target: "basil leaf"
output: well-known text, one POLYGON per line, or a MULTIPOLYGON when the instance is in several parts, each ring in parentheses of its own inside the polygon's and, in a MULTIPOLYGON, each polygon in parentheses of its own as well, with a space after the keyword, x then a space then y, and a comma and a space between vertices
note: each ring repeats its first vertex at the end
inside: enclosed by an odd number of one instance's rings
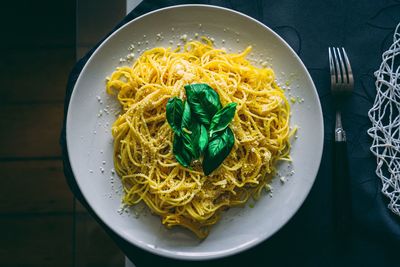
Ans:
POLYGON ((187 99, 191 107, 193 112, 198 119, 203 125, 209 126, 212 118, 218 110, 222 108, 217 92, 212 89, 209 85, 205 84, 193 84, 187 85, 185 87, 187 99))
POLYGON ((201 123, 200 134, 198 144, 201 155, 205 150, 209 141, 208 135, 206 127, 202 124, 201 123))
POLYGON ((182 139, 179 135, 175 134, 174 136, 173 145, 173 152, 177 161, 183 166, 185 167, 189 167, 192 160, 191 153, 188 151, 187 150, 183 143, 182 139))
POLYGON ((181 131, 183 144, 186 148, 191 154, 194 159, 195 159, 199 158, 200 154, 200 152, 198 148, 198 137, 200 134, 200 125, 192 118, 191 111, 188 101, 185 101, 184 106, 182 117, 181 131))
POLYGON ((237 104, 233 102, 228 104, 217 112, 213 117, 210 124, 209 133, 210 131, 209 136, 212 137, 214 133, 216 133, 225 129, 226 129, 234 117, 236 110, 236 108, 237 104))
POLYGON ((166 117, 169 124, 174 132, 179 135, 181 134, 181 127, 182 117, 184 106, 182 100, 176 97, 169 99, 166 105, 166 117))
POLYGON ((186 133, 190 132, 190 130, 192 123, 192 119, 191 110, 188 102, 186 100, 183 105, 182 120, 181 124, 180 129, 186 133))
POLYGON ((205 151, 204 157, 202 165, 203 169, 205 175, 208 175, 218 168, 219 166, 229 154, 233 147, 235 139, 232 131, 228 126, 226 129, 220 132, 216 133, 214 138, 209 141, 207 148, 205 151))
POLYGON ((204 125, 200 124, 196 121, 192 119, 192 124, 189 130, 190 134, 186 131, 182 131, 182 135, 183 141, 188 150, 191 151, 192 158, 197 160, 204 151, 207 146, 208 142, 208 135, 207 130, 204 125))

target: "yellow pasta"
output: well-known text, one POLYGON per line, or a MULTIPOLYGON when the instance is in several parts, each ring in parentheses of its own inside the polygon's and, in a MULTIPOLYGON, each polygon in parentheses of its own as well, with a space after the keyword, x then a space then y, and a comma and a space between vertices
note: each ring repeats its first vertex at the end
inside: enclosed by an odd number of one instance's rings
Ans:
POLYGON ((214 48, 209 40, 205 39, 201 42, 197 41, 189 42, 181 49, 157 47, 144 52, 131 66, 118 67, 109 78, 106 85, 107 93, 115 95, 123 109, 111 128, 114 141, 114 162, 116 171, 121 178, 124 190, 123 204, 134 205, 143 201, 153 213, 160 216, 163 224, 169 227, 179 225, 188 228, 200 238, 205 238, 210 230, 210 226, 218 222, 222 211, 230 207, 242 205, 251 197, 257 199, 265 186, 272 180, 277 160, 290 160, 289 125, 290 107, 282 89, 276 84, 274 71, 270 68, 257 68, 245 58, 251 50, 251 46, 239 54, 227 53, 223 50, 214 48), (185 99, 184 85, 203 82, 209 85, 219 94, 222 105, 233 102, 237 102, 237 111, 230 126, 235 136, 235 144, 231 152, 218 169, 208 176, 203 175, 200 163, 195 161, 190 168, 183 167, 176 161, 172 151, 173 133, 166 119, 166 104, 169 98, 176 96, 185 99))

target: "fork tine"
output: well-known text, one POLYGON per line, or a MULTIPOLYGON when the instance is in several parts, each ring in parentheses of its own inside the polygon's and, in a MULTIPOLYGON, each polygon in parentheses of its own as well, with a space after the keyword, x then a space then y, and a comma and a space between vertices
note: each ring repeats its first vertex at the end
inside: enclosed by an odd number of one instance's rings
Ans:
POLYGON ((331 83, 332 85, 336 83, 336 73, 334 65, 333 57, 332 54, 331 47, 328 48, 329 56, 330 73, 331 75, 331 83))
MULTIPOLYGON (((349 79, 348 81, 348 75, 345 68, 341 53, 339 48, 336 48, 339 59, 339 61, 341 68, 342 79, 343 83, 348 83, 349 79)), ((343 47, 342 48, 343 50, 343 47)))
POLYGON ((343 83, 343 77, 341 73, 340 72, 340 66, 338 60, 337 53, 336 55, 336 50, 335 48, 331 49, 333 50, 334 59, 335 63, 335 67, 337 74, 337 82, 339 83, 343 83))
POLYGON ((347 68, 348 74, 349 83, 351 84, 355 83, 354 82, 351 66, 346 52, 344 48, 342 46, 343 55, 345 62, 347 68))

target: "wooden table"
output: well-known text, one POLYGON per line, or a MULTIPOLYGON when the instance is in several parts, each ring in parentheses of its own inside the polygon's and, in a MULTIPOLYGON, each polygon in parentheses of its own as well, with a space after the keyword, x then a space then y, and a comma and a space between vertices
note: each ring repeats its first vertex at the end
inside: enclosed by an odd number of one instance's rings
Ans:
POLYGON ((84 51, 97 42, 99 37, 107 33, 124 14, 126 1, 96 1, 82 0, 77 3, 68 0, 56 1, 10 1, 3 3, 1 21, 3 38, 1 43, 0 72, 2 83, 0 90, 0 219, 0 266, 124 266, 124 256, 106 234, 76 201, 66 183, 63 171, 59 138, 63 120, 64 94, 68 75, 76 60, 77 53, 80 57, 84 51), (99 20, 106 10, 110 15, 108 20, 103 20, 99 31, 92 31, 92 36, 84 35, 84 23, 96 23, 95 14, 100 14, 99 20), (79 24, 81 31, 75 31, 79 24), (108 7, 112 3, 115 9, 108 7), (80 43, 76 43, 79 37, 80 43))

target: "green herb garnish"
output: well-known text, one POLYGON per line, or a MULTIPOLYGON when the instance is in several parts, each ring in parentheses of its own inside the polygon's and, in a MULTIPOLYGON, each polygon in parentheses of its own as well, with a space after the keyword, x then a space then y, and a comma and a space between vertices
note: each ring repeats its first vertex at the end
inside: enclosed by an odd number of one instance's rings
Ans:
POLYGON ((191 114, 191 110, 189 105, 187 101, 185 101, 184 106, 184 111, 183 109, 181 128, 182 138, 183 144, 188 151, 190 151, 192 158, 195 159, 199 158, 200 154, 197 148, 197 141, 198 137, 200 134, 200 126, 193 118, 191 114))
POLYGON ((174 134, 173 147, 173 152, 177 161, 183 166, 185 167, 189 167, 192 160, 192 156, 190 151, 187 150, 183 143, 182 139, 178 134, 174 134))
POLYGON ((205 152, 203 161, 202 165, 205 175, 209 174, 218 167, 229 154, 233 147, 235 138, 231 128, 227 128, 222 132, 217 133, 215 137, 209 141, 209 143, 205 152))
POLYGON ((219 95, 207 84, 191 84, 184 87, 186 91, 187 100, 195 116, 198 121, 206 126, 209 126, 212 118, 217 111, 222 107, 219 99, 219 95))
POLYGON ((202 154, 205 150, 208 144, 209 140, 208 133, 206 128, 202 123, 201 125, 199 141, 199 145, 200 153, 202 154))
POLYGON ((169 99, 166 108, 166 114, 167 120, 174 132, 173 148, 173 152, 177 161, 184 167, 190 167, 191 162, 196 159, 203 158, 202 164, 205 175, 209 175, 213 171, 218 168, 231 151, 233 147, 235 139, 232 131, 228 126, 233 119, 235 114, 237 103, 230 103, 223 108, 220 102, 219 95, 208 84, 192 84, 185 86, 186 96, 187 98, 185 102, 176 97, 169 99))
POLYGON ((167 112, 166 113, 167 120, 169 124, 174 132, 176 134, 180 135, 181 133, 181 127, 182 117, 184 106, 183 102, 180 98, 175 97, 168 100, 166 107, 167 112))
POLYGON ((216 133, 225 130, 228 126, 230 122, 231 122, 235 114, 237 104, 233 102, 228 104, 217 112, 213 117, 211 121, 209 132, 209 136, 212 137, 214 133, 216 133))

